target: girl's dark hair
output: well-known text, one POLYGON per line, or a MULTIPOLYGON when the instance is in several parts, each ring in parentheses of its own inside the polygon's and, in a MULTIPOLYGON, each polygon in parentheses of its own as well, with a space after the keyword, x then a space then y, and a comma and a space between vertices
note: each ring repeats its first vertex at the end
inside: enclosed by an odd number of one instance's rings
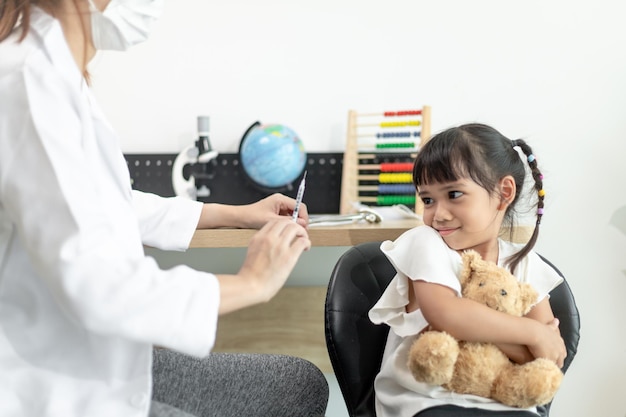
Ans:
POLYGON ((490 193, 495 193, 498 182, 504 177, 510 174, 514 179, 516 186, 516 193, 505 213, 505 220, 510 226, 514 225, 514 208, 522 191, 526 174, 525 163, 514 148, 518 145, 526 156, 531 171, 538 197, 537 208, 537 218, 532 236, 523 248, 506 261, 510 271, 514 271, 521 260, 531 251, 537 240, 541 218, 543 214, 543 178, 531 149, 522 138, 512 141, 490 126, 474 123, 448 129, 432 137, 418 153, 414 166, 413 180, 416 187, 437 182, 453 182, 467 177, 490 193))

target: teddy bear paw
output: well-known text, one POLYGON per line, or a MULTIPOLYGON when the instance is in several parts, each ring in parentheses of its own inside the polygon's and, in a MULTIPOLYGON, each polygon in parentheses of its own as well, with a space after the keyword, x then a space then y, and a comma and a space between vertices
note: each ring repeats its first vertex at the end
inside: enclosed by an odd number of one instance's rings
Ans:
POLYGON ((420 335, 412 345, 409 353, 408 366, 412 374, 417 381, 424 382, 433 385, 442 385, 448 383, 452 378, 456 361, 459 354, 459 346, 457 341, 451 336, 445 332, 429 331, 420 335))
POLYGON ((547 359, 539 358, 533 361, 520 366, 515 366, 511 370, 500 377, 494 386, 493 398, 507 405, 525 408, 549 403, 554 397, 561 383, 563 376, 562 372, 555 363, 547 359))

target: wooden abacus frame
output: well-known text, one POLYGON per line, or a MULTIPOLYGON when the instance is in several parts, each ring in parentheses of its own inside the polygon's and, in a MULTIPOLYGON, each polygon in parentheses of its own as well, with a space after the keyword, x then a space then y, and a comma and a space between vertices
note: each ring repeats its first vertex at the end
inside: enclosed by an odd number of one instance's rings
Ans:
MULTIPOLYGON (((353 206, 354 202, 361 202, 365 204, 376 203, 381 199, 361 196, 359 191, 375 191, 375 185, 359 185, 362 180, 376 181, 378 177, 371 174, 361 174, 362 171, 382 170, 383 163, 363 164, 363 161, 386 155, 393 159, 405 159, 400 162, 392 162, 392 164, 400 165, 409 161, 411 165, 419 149, 430 139, 431 129, 431 106, 424 106, 418 110, 390 111, 375 113, 360 113, 351 109, 348 114, 347 137, 343 163, 340 205, 340 214, 347 214, 354 211, 353 206), (371 133, 363 134, 359 131, 365 128, 390 128, 401 129, 388 133, 376 134, 369 147, 364 145, 363 137, 372 137, 371 133), (407 138, 404 142, 394 143, 388 140, 390 138, 407 138), (419 132, 409 130, 419 128, 419 132), (419 145, 417 140, 419 135, 419 145)), ((416 213, 422 213, 423 206, 415 194, 414 188, 412 192, 415 198, 413 205, 416 213)), ((408 175, 407 172, 397 172, 393 167, 389 167, 390 173, 381 175, 408 175)), ((402 177, 399 182, 406 183, 411 183, 410 177, 402 177)), ((398 197, 397 201, 402 202, 402 198, 398 197)), ((405 165, 402 170, 406 169, 405 165)))

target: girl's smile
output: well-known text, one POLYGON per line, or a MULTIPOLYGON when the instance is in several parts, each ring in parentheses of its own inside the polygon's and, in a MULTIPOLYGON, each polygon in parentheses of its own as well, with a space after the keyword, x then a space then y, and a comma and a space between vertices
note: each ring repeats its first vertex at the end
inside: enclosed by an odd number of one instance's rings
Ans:
POLYGON ((459 229, 456 228, 438 228, 436 229, 442 237, 448 236, 455 232, 455 231, 459 229))
POLYGON ((460 251, 471 249, 477 250, 483 258, 496 262, 498 249, 497 239, 504 214, 500 193, 490 193, 475 182, 466 178, 457 181, 442 183, 433 183, 419 186, 418 191, 424 205, 424 223, 437 231, 449 247, 455 250, 460 251))

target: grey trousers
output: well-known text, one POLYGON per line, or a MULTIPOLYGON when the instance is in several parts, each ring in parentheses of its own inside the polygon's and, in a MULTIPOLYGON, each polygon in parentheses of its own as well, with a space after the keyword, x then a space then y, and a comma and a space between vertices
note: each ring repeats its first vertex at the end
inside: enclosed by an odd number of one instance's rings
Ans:
POLYGON ((277 417, 316 417, 323 416, 327 407, 329 392, 327 381, 321 371, 313 364, 303 359, 284 355, 212 353, 203 360, 164 349, 155 349, 153 365, 153 401, 149 417, 226 417, 233 416, 244 417, 248 416, 277 417))

